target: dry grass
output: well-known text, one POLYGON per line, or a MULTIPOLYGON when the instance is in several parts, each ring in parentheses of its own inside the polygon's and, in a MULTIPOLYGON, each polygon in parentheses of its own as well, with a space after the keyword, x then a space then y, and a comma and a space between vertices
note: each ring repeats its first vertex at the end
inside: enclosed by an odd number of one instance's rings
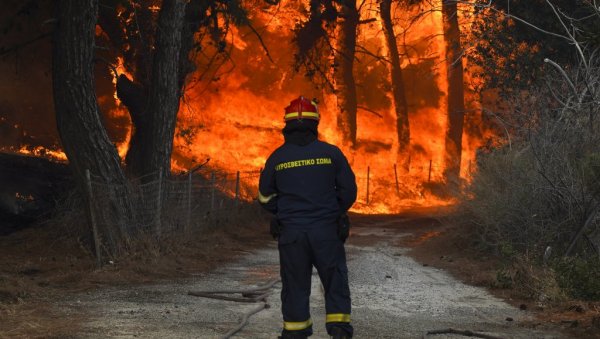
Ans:
POLYGON ((227 218, 195 232, 165 235, 160 243, 152 236, 140 237, 132 242, 127 254, 96 270, 95 261, 91 253, 84 225, 64 223, 70 219, 61 213, 60 223, 48 222, 42 226, 25 230, 0 239, 0 255, 3 259, 0 264, 0 338, 19 337, 67 338, 77 330, 77 325, 86 315, 82 314, 66 316, 52 306, 53 300, 59 300, 67 295, 106 286, 149 283, 164 279, 183 279, 197 273, 213 269, 254 248, 261 246, 270 239, 267 224, 258 206, 247 206, 236 212, 231 212, 227 218))

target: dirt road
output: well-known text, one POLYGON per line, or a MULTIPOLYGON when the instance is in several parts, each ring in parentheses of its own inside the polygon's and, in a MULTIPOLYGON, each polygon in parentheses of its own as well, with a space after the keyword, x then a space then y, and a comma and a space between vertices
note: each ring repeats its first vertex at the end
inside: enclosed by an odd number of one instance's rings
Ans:
MULTIPOLYGON (((518 324, 530 315, 490 295, 486 290, 461 283, 443 271, 421 265, 406 255, 406 249, 397 246, 398 240, 407 235, 404 225, 413 221, 404 217, 391 217, 375 220, 363 219, 353 227, 353 236, 348 245, 350 280, 353 303, 352 321, 355 327, 355 338, 421 338, 429 330, 451 328, 476 331, 503 338, 562 338, 559 334, 530 330, 518 324)), ((269 246, 253 252, 225 267, 187 280, 150 285, 121 288, 108 288, 79 294, 62 301, 58 306, 64 314, 85 314, 85 319, 75 337, 82 338, 112 337, 117 338, 218 338, 236 326, 243 314, 256 308, 258 304, 247 304, 188 296, 189 290, 244 289, 254 287, 278 277, 278 256, 274 241, 269 246)), ((249 324, 232 338, 276 338, 281 325, 279 293, 280 285, 276 283, 268 300, 269 307, 250 317, 249 324)), ((324 302, 318 277, 314 274, 311 302, 315 333, 314 338, 327 338, 324 328, 324 302)), ((461 338, 456 335, 431 335, 426 338, 461 338)))

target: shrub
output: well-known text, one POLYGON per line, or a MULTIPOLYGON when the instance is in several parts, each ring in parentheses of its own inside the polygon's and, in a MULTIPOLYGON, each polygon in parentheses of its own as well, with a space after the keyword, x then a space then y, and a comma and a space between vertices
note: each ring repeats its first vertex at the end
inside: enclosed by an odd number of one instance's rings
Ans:
MULTIPOLYGON (((592 58, 580 66, 565 70, 554 64, 544 85, 520 94, 508 103, 506 112, 492 114, 502 125, 499 129, 506 137, 501 146, 478 154, 477 161, 478 168, 464 192, 461 205, 460 222, 471 226, 476 244, 514 263, 523 258, 529 258, 526 264, 541 267, 544 278, 534 269, 515 269, 522 274, 519 279, 530 285, 537 281, 537 291, 553 290, 556 285, 572 297, 597 300, 600 295, 600 173, 600 107, 600 59, 592 58), (543 266, 549 259, 554 263, 553 269, 543 266)), ((506 271, 499 271, 498 284, 515 286, 516 273, 509 276, 506 271)), ((539 292, 540 297, 549 292, 539 292)))
POLYGON ((578 257, 571 257, 556 261, 554 267, 557 273, 557 280, 560 287, 570 296, 574 298, 588 300, 600 300, 600 261, 597 257, 585 259, 578 257))

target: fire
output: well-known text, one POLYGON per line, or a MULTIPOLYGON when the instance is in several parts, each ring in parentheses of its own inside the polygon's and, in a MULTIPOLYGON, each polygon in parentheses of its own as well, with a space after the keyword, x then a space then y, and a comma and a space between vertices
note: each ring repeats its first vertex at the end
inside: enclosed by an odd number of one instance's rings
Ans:
MULTIPOLYGON (((113 97, 117 106, 117 107, 109 112, 111 118, 115 119, 120 118, 129 119, 129 115, 127 110, 118 98, 116 90, 117 79, 119 75, 123 74, 131 79, 132 75, 126 68, 124 64, 124 58, 119 56, 117 59, 117 64, 112 78, 112 82, 115 86, 115 90, 113 94, 113 97)), ((123 160, 127 153, 132 133, 132 128, 130 120, 129 123, 126 127, 126 134, 125 139, 115 144, 119 155, 123 160)))
POLYGON ((40 146, 32 147, 22 146, 17 152, 17 153, 25 155, 40 157, 51 159, 57 161, 68 161, 65 153, 61 151, 53 150, 40 146))
MULTIPOLYGON (((378 1, 370 0, 362 4, 357 38, 358 44, 354 74, 358 90, 357 144, 354 149, 342 146, 342 138, 336 126, 337 98, 328 88, 319 88, 302 74, 293 70, 295 46, 292 41, 294 27, 308 10, 308 1, 282 0, 278 6, 266 6, 250 11, 252 24, 269 50, 268 55, 253 31, 247 27, 230 27, 226 36, 231 49, 227 57, 217 54, 213 60, 210 56, 217 48, 207 42, 196 57, 197 71, 188 78, 194 80, 186 86, 179 112, 172 161, 172 169, 186 171, 209 158, 212 171, 254 173, 260 170, 269 154, 283 142, 283 108, 298 95, 317 98, 322 116, 319 129, 320 139, 340 146, 354 169, 359 187, 359 196, 353 210, 364 213, 395 213, 412 206, 435 206, 453 204, 452 200, 439 198, 434 193, 436 185, 443 181, 444 139, 446 128, 446 90, 448 83, 446 76, 445 46, 441 10, 431 7, 392 8, 395 17, 394 28, 398 39, 407 98, 409 102, 410 140, 410 163, 407 169, 399 161, 395 111, 389 87, 389 74, 386 63, 387 47, 378 10, 378 1)), ((473 92, 466 88, 467 114, 471 117, 464 130, 461 175, 467 181, 475 168, 476 151, 491 132, 468 127, 482 124, 480 115, 470 113, 482 110, 473 92)), ((118 125, 120 135, 112 137, 121 159, 127 154, 132 128, 128 111, 117 97, 116 90, 98 96, 98 100, 110 120, 118 125)), ((21 147, 18 152, 65 161, 65 153, 41 147, 21 147)), ((117 76, 122 74, 134 80, 121 57, 117 57, 112 81, 116 88, 117 76)), ((241 186, 257 188, 257 176, 250 175, 241 177, 241 186)), ((465 59, 465 83, 470 83, 470 67, 465 59)), ((467 20, 462 20, 461 27, 468 37, 470 26, 467 20)), ((157 6, 150 8, 154 12, 160 10, 157 6)), ((104 34, 98 27, 96 35, 104 34)))
MULTIPOLYGON (((191 87, 185 94, 186 104, 180 108, 178 130, 194 130, 183 138, 179 132, 175 142, 174 163, 180 168, 191 167, 193 162, 211 158, 210 165, 216 169, 231 172, 260 170, 270 152, 282 143, 283 107, 292 99, 301 94, 319 99, 322 118, 319 129, 320 139, 340 145, 341 137, 336 129, 335 116, 337 112, 335 95, 322 90, 316 90, 307 79, 289 70, 292 60, 291 29, 298 14, 293 1, 282 2, 276 13, 268 10, 262 11, 254 18, 263 29, 261 36, 268 46, 273 46, 269 52, 275 63, 269 61, 257 40, 247 28, 233 29, 232 40, 234 47, 231 53, 232 63, 236 65, 230 73, 216 82, 191 87)), ((357 120, 358 146, 354 149, 343 148, 356 174, 360 197, 352 210, 364 213, 394 213, 411 206, 432 206, 452 204, 451 200, 438 198, 423 187, 428 183, 441 181, 443 173, 444 139, 446 124, 446 101, 445 90, 447 85, 441 12, 424 8, 421 19, 417 22, 418 28, 403 30, 418 13, 418 9, 405 12, 396 25, 397 34, 404 33, 405 43, 414 47, 405 51, 402 67, 413 72, 412 78, 429 77, 429 85, 440 92, 437 97, 423 97, 431 103, 411 108, 409 117, 411 129, 411 158, 409 170, 404 170, 397 164, 397 149, 394 108, 390 105, 384 109, 359 109, 357 120), (425 58, 433 65, 430 70, 420 66, 425 58)), ((376 19, 370 23, 359 27, 358 40, 365 49, 385 56, 386 46, 376 8, 376 2, 372 2, 362 8, 361 20, 376 19)), ((470 135, 465 129, 462 165, 462 174, 465 179, 474 167, 475 150, 482 144, 479 137, 470 135)), ((373 71, 377 64, 358 53, 359 63, 372 62, 365 70, 373 71)), ((416 92, 420 84, 407 83, 406 87, 416 92)), ((356 74, 364 86, 373 86, 373 90, 380 90, 373 84, 367 83, 356 74)), ((256 178, 252 178, 245 185, 256 185, 256 178)))
POLYGON ((118 78, 119 77, 117 76, 122 74, 126 76, 131 79, 132 78, 132 74, 127 70, 124 64, 124 58, 118 55, 117 59, 117 63, 115 66, 114 72, 112 75, 112 82, 115 87, 115 91, 114 92, 113 97, 116 103, 120 106, 121 102, 117 95, 116 88, 118 78))

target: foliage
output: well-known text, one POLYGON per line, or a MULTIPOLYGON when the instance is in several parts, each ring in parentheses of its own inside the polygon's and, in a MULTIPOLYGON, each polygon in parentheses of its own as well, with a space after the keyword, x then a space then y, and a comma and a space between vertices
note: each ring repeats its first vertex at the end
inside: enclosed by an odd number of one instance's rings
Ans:
POLYGON ((505 289, 514 289, 520 297, 535 300, 541 303, 562 301, 567 296, 559 285, 556 272, 553 268, 546 266, 541 266, 525 255, 514 255, 509 262, 505 263, 503 267, 496 270, 496 279, 493 284, 493 287, 505 289))
MULTIPOLYGON (((149 1, 102 0, 99 15, 99 25, 102 29, 104 34, 100 36, 104 44, 110 46, 108 58, 122 56, 126 69, 135 75, 133 80, 139 83, 144 84, 150 80, 149 70, 152 66, 152 59, 155 40, 154 34, 157 28, 160 2, 155 0, 149 1)), ((184 44, 184 48, 193 54, 187 63, 181 65, 186 67, 181 70, 185 74, 192 72, 196 66, 193 61, 203 66, 212 66, 216 54, 222 54, 227 52, 227 45, 226 38, 231 25, 249 25, 248 11, 243 7, 241 1, 199 1, 195 0, 189 2, 186 7, 184 31, 190 38, 195 35, 198 39, 189 39, 190 46, 184 44)))
POLYGON ((333 90, 332 80, 330 78, 330 69, 336 67, 328 57, 333 54, 334 50, 333 43, 331 40, 335 33, 335 28, 339 15, 338 10, 335 5, 335 1, 311 0, 309 6, 308 12, 302 13, 307 19, 303 21, 299 21, 294 28, 294 36, 293 41, 297 47, 294 64, 296 71, 304 70, 304 75, 313 81, 319 87, 328 87, 333 90))
POLYGON ((555 265, 555 269, 557 273, 558 281, 559 286, 568 293, 571 297, 586 300, 600 300, 600 259, 597 257, 587 259, 576 257, 557 261, 555 265))
POLYGON ((503 95, 528 88, 544 75, 543 60, 549 58, 561 65, 576 65, 579 61, 577 53, 574 49, 565 47, 570 41, 569 34, 573 34, 574 39, 590 50, 600 47, 600 23, 597 10, 588 0, 512 0, 490 2, 491 6, 487 6, 488 1, 480 1, 480 6, 476 6, 476 17, 480 18, 474 22, 472 35, 477 38, 472 49, 467 54, 469 61, 481 69, 476 75, 484 80, 485 88, 501 89, 503 95))
MULTIPOLYGON (((472 226, 479 246, 493 252, 520 267, 514 276, 499 270, 498 283, 503 285, 520 280, 528 282, 522 286, 529 286, 536 281, 546 281, 536 291, 537 297, 547 296, 547 287, 557 298, 556 287, 573 298, 598 299, 600 263, 600 182, 600 126, 597 120, 600 108, 597 104, 600 93, 600 60, 596 54, 583 49, 576 52, 580 58, 565 62, 565 67, 551 61, 544 71, 542 81, 531 83, 527 90, 519 89, 520 78, 514 79, 512 91, 506 91, 505 112, 487 112, 499 122, 505 136, 503 146, 479 152, 477 159, 478 169, 465 192, 462 208, 464 221, 472 226), (540 268, 547 279, 537 279, 540 268), (518 265, 520 258, 528 258, 523 265, 518 265)), ((578 46, 578 42, 573 39, 571 45, 578 46)))

